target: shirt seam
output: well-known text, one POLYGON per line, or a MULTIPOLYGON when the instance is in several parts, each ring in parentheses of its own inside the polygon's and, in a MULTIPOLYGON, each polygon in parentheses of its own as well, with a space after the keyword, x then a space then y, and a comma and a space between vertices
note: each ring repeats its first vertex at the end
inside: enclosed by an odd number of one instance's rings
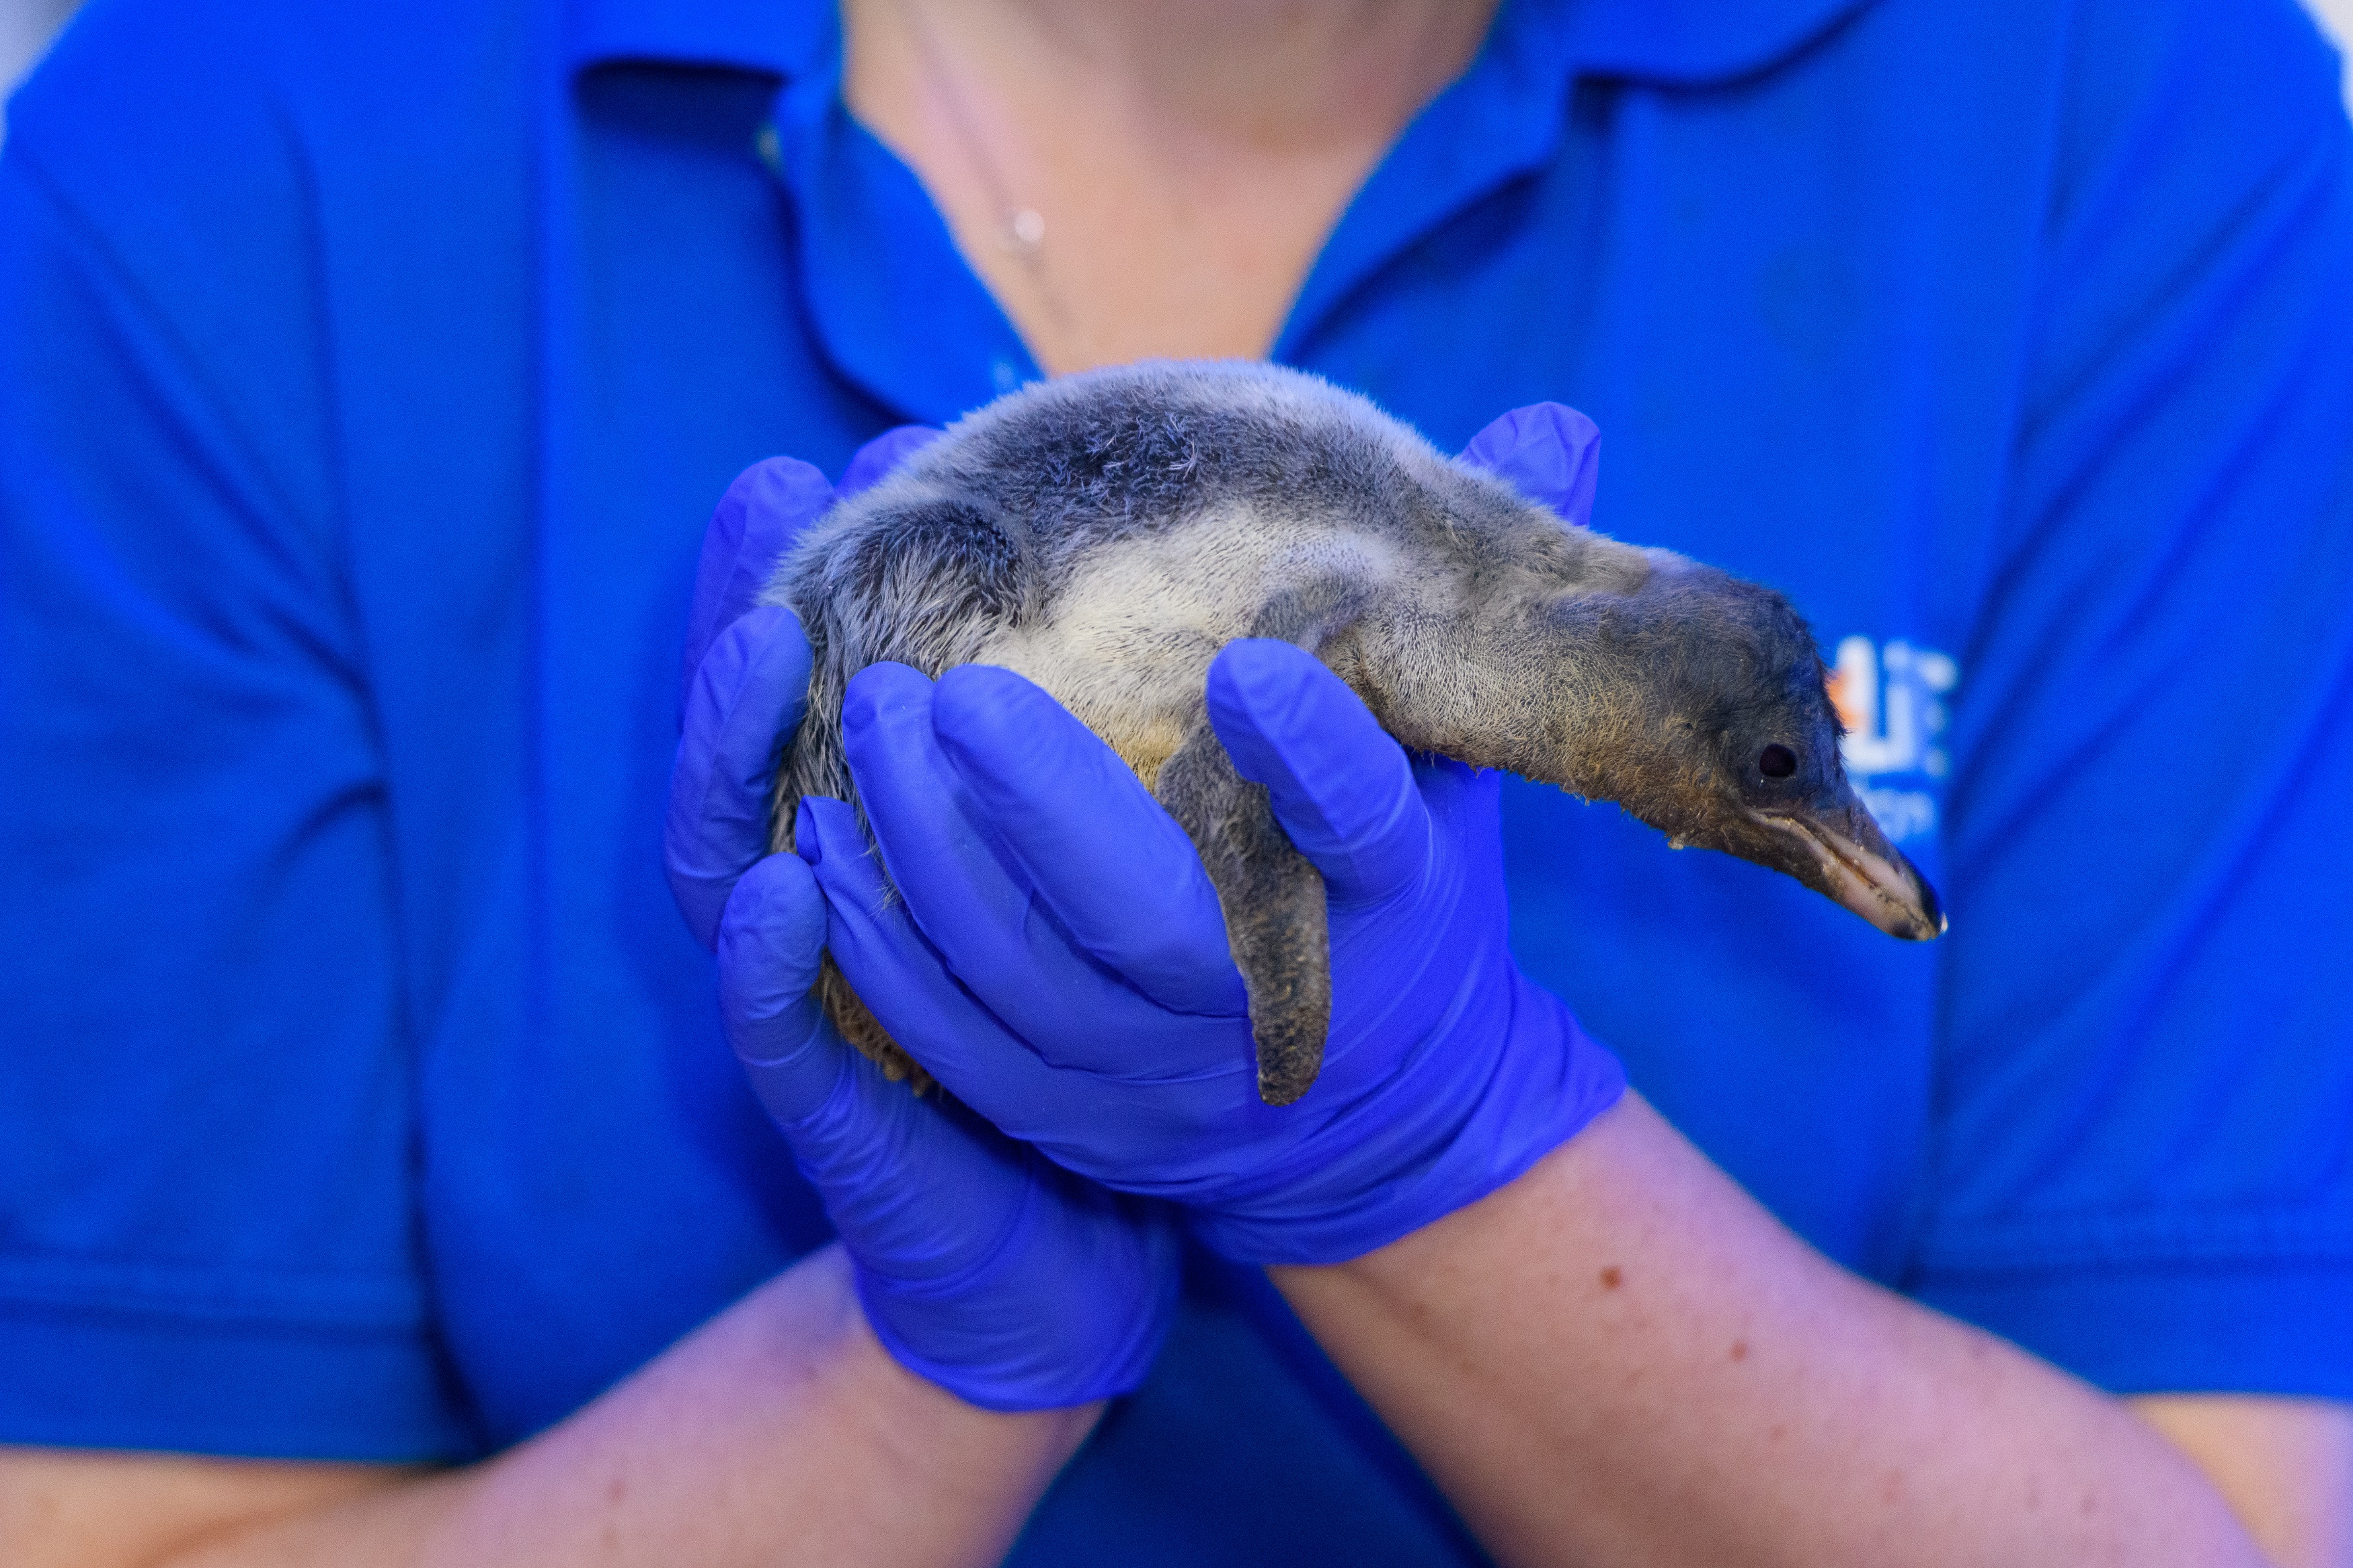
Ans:
POLYGON ((2251 1214, 2245 1211, 2191 1211, 2140 1215, 2065 1215, 1931 1229, 1915 1247, 1915 1269, 1938 1275, 2050 1272, 2077 1268, 2261 1268, 2318 1263, 2353 1267, 2353 1216, 2325 1214, 2251 1214))
POLYGON ((199 1265, 0 1253, 0 1309, 168 1320, 195 1323, 385 1333, 416 1333, 427 1326, 427 1295, 417 1281, 396 1276, 335 1276, 227 1265, 199 1265))

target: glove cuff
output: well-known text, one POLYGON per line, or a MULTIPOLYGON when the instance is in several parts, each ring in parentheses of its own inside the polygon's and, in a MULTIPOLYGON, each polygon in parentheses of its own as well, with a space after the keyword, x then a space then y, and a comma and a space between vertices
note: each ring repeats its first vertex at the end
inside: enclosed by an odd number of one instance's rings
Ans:
MULTIPOLYGON (((851 1254, 860 1306, 878 1339, 899 1363, 975 1406, 1006 1412, 1073 1407, 1132 1392, 1145 1377, 1172 1321, 1175 1302, 1176 1236, 1166 1223, 1136 1214, 1122 1227, 1058 1225, 1062 1210, 1031 1192, 1018 1222, 988 1259, 954 1276, 924 1279, 896 1278, 867 1266, 851 1254), (1149 1294, 1107 1293, 1082 1283, 1106 1279, 1152 1280, 1149 1294), (1039 1263, 1052 1257, 1063 1279, 1040 1280, 1039 1263), (1140 1252, 1142 1258, 1099 1257, 1106 1246, 1140 1252)), ((1133 1202, 1099 1192, 1101 1202, 1125 1205, 1133 1202)))

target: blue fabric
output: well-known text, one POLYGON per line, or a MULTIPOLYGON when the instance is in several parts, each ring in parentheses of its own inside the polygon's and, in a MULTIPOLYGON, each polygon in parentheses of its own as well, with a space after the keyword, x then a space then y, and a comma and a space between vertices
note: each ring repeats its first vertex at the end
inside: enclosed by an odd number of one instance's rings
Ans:
MULTIPOLYGON (((710 961, 670 908, 657 857, 686 609, 705 518, 734 473, 778 451, 833 472, 887 426, 945 418, 1033 369, 905 171, 840 110, 826 12, 786 1, 409 6, 95 0, 13 105, 0 174, 0 1436, 379 1460, 477 1454, 556 1420, 827 1233, 718 1034, 710 961)), ((1350 205, 1280 337, 1280 355, 1366 391, 1451 448, 1505 407, 1556 399, 1593 416, 1609 441, 1595 523, 1775 584, 1807 611, 1836 661, 1853 771, 1952 911, 1945 942, 1903 946, 1783 880, 1525 786, 1504 798, 1515 947, 1683 1129, 1826 1253, 2121 1390, 2227 1387, 2353 1398, 2353 997, 2334 973, 2352 946, 2353 763, 2353 176, 2332 58, 2290 1, 1524 2, 1350 205)), ((1156 1375, 1049 1495, 1026 1559, 1151 1561, 1214 1527, 1225 1561, 1286 1560, 1305 1518, 1333 1561, 1461 1561, 1471 1548, 1275 1306, 1201 1268, 1156 1375)))

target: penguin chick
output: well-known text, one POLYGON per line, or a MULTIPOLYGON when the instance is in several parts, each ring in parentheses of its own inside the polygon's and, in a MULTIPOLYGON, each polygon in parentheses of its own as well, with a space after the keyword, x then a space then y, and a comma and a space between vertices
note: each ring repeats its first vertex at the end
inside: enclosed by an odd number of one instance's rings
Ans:
MULTIPOLYGON (((1788 873, 1900 938, 1929 939, 1944 929, 1935 893, 1876 826, 1843 777, 1823 663, 1804 622, 1780 595, 1662 550, 1635 548, 1567 523, 1493 477, 1453 462, 1367 401, 1297 371, 1251 363, 1162 362, 1102 370, 1029 386, 966 416, 885 481, 827 512, 781 561, 765 597, 797 613, 815 654, 807 716, 785 753, 776 785, 776 837, 785 848, 801 795, 857 799, 839 731, 846 682, 869 663, 899 660, 933 678, 964 662, 1007 666, 1044 688, 1117 751, 1192 838, 1217 890, 1249 1000, 1261 1099, 1281 1106, 1305 1093, 1319 1068, 1331 1005, 1323 882, 1274 820, 1264 791, 1240 779, 1206 718, 1206 670, 1219 649, 1238 637, 1284 638, 1316 655, 1352 687, 1401 744, 1613 801, 1682 844, 1723 850, 1788 873)), ((915 1070, 828 963, 824 1000, 846 1036, 899 1076, 915 1070)))

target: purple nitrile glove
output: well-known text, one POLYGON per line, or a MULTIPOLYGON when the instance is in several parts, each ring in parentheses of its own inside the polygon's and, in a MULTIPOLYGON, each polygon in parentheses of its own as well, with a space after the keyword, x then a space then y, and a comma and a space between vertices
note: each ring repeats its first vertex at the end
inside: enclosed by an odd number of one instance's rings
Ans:
POLYGON ((919 1098, 840 1039, 812 993, 827 931, 828 912, 807 865, 783 854, 757 863, 737 884, 719 931, 721 1007, 726 1035, 847 1247, 868 1322, 899 1363, 975 1405, 1005 1411, 1074 1405, 1130 1392, 1144 1380, 1174 1312, 1176 1254, 1175 1229, 1141 1202, 1074 1175, 938 1096, 919 1098))
POLYGON ((1176 1248, 1171 1225, 1147 1205, 1071 1175, 955 1105, 917 1097, 842 1042, 811 994, 826 939, 827 911, 809 868, 797 857, 767 854, 767 789, 778 742, 799 721, 807 691, 809 649, 788 611, 750 607, 776 554, 834 496, 805 466, 776 458, 740 478, 713 520, 689 629, 690 646, 704 649, 687 690, 665 842, 667 869, 690 924, 717 949, 723 1026, 756 1091, 822 1199, 852 1261, 864 1315, 897 1361, 974 1404, 1001 1410, 1078 1405, 1124 1392, 1142 1381, 1173 1312, 1176 1248))
MULTIPOLYGON (((1213 892, 1188 840, 1111 752, 1041 690, 1007 670, 952 669, 935 685, 904 666, 876 666, 852 680, 844 738, 865 808, 902 902, 891 899, 847 805, 809 800, 799 837, 834 912, 828 937, 836 960, 896 1039, 969 1105, 1063 1164, 1113 1185, 1179 1201, 1210 1246, 1242 1261, 1323 1263, 1368 1252, 1507 1183, 1618 1099, 1624 1079, 1614 1057, 1582 1036, 1563 1005, 1522 977, 1507 949, 1495 779, 1445 761, 1410 762, 1337 677, 1289 644, 1240 641, 1213 664, 1208 693, 1212 721, 1245 776, 1266 785, 1285 831, 1326 879, 1335 1010, 1321 1077, 1296 1105, 1273 1109, 1259 1101, 1245 999, 1213 892)), ((1573 486, 1589 470, 1590 430, 1542 413, 1515 426, 1505 478, 1523 454, 1573 486), (1560 451, 1560 434, 1583 437, 1573 460, 1560 451)))
POLYGON ((1546 402, 1516 408, 1497 418, 1474 436, 1460 456, 1462 462, 1489 471, 1577 526, 1590 526, 1599 473, 1599 432, 1590 417, 1562 404, 1546 402))

